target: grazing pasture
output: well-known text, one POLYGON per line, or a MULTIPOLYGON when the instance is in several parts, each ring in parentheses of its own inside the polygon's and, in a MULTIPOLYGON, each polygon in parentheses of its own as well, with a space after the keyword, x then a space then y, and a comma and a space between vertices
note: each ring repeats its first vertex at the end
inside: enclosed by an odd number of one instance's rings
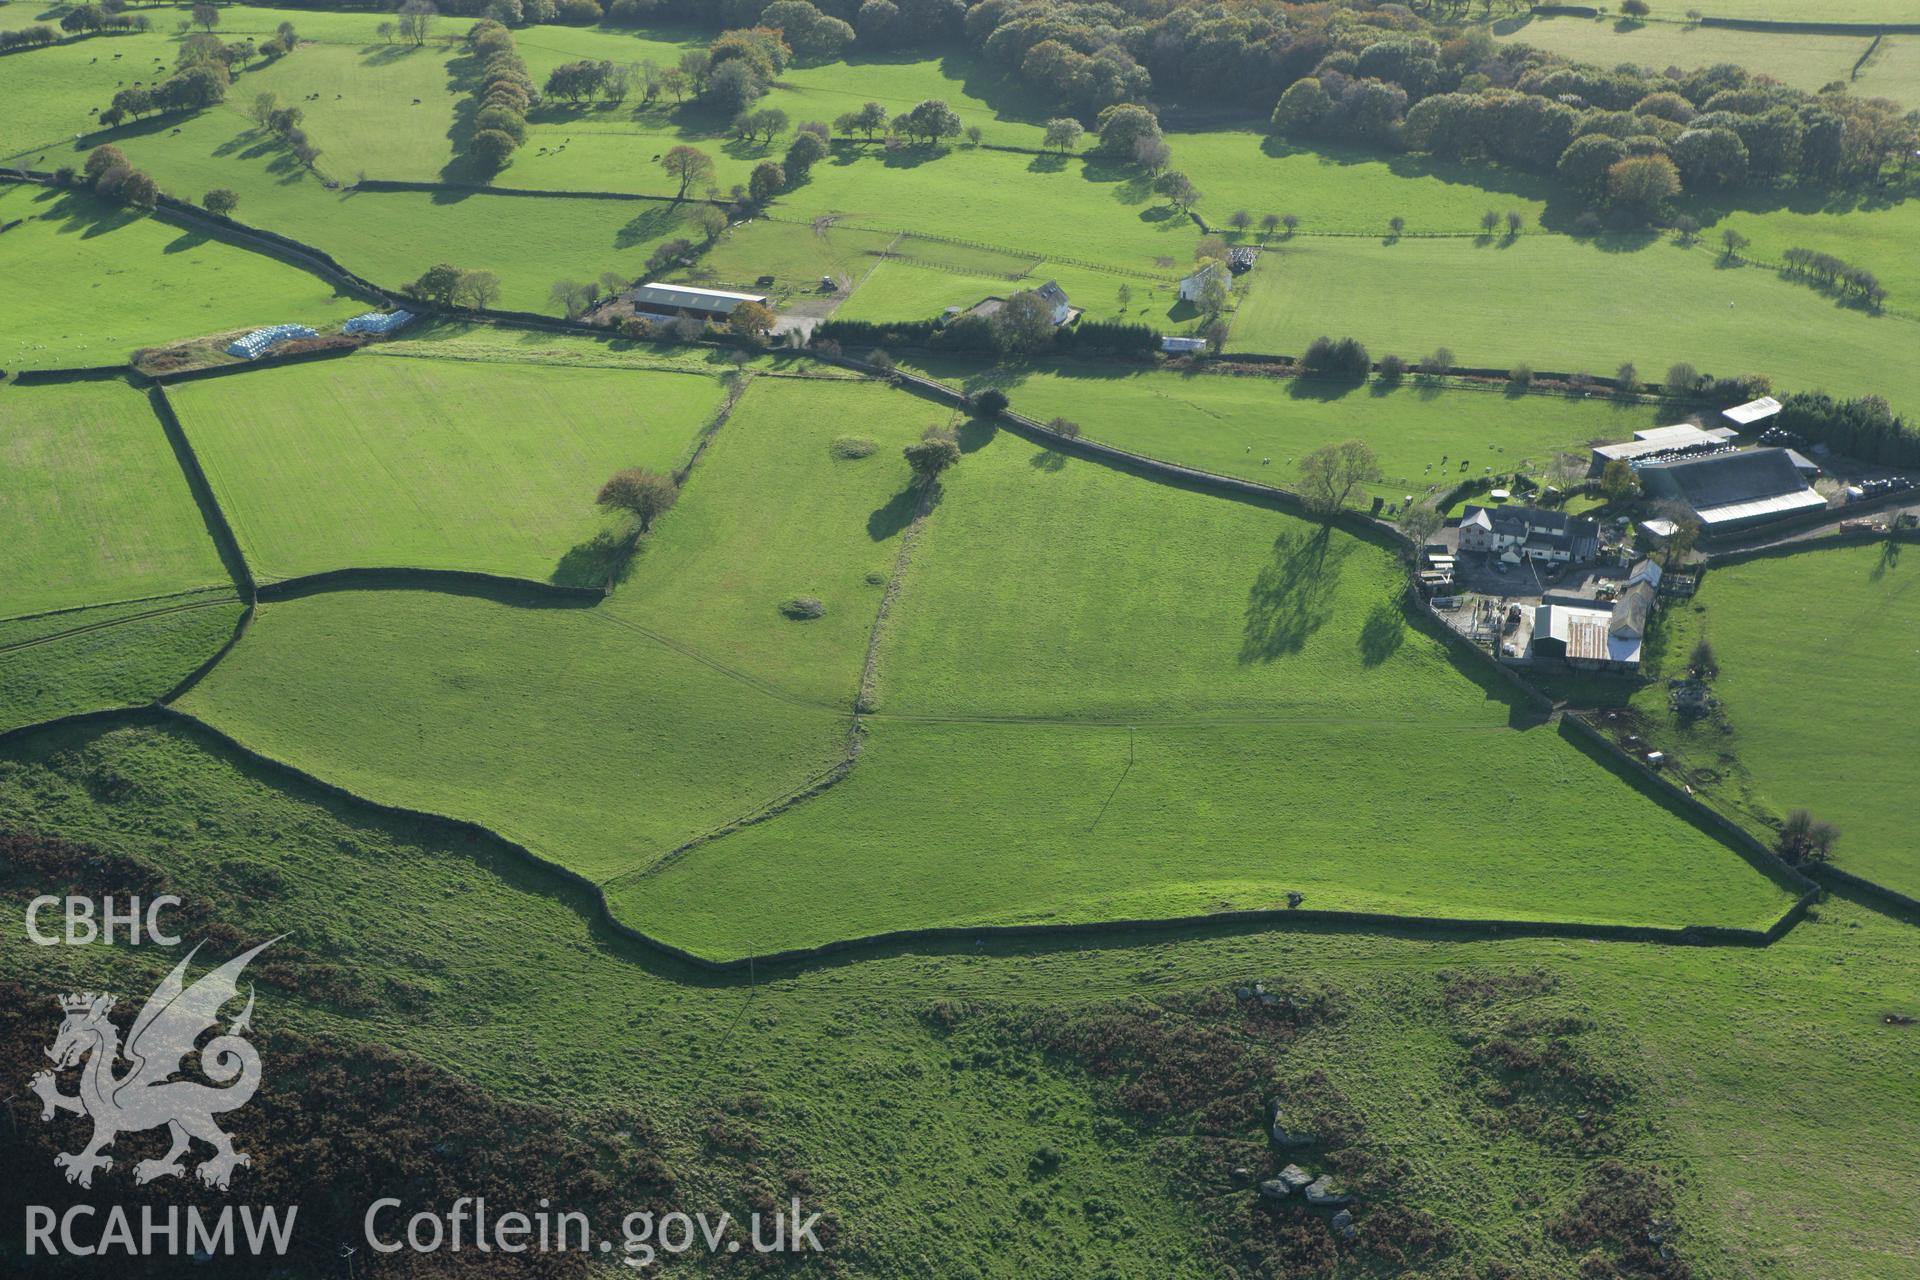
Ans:
POLYGON ((642 927, 704 954, 732 955, 902 928, 1175 915, 1282 906, 1293 889, 1319 907, 1422 915, 1766 926, 1789 899, 1722 844, 1646 799, 1547 726, 1528 728, 1497 688, 1477 682, 1399 611, 1393 561, 1379 549, 1268 510, 1156 485, 1085 462, 1048 459, 1014 436, 973 433, 918 546, 882 643, 877 713, 851 778, 772 822, 719 838, 668 866, 631 875, 610 887, 617 909, 642 927), (1417 764, 1451 756, 1473 761, 1473 785, 1417 764), (776 860, 790 876, 776 894, 756 894, 752 883, 776 860), (1522 809, 1531 815, 1525 830, 1503 828, 1522 809))
MULTIPOLYGON (((123 131, 117 141, 135 166, 149 171, 167 192, 196 201, 209 189, 225 185, 241 196, 235 216, 243 223, 267 228, 323 249, 353 271, 385 287, 401 288, 439 261, 495 272, 501 282, 498 307, 555 313, 549 289, 561 277, 594 279, 607 269, 637 275, 658 242, 691 234, 683 225, 685 208, 659 203, 469 194, 329 190, 241 116, 221 109, 183 121, 178 135, 154 125, 123 131)), ((92 140, 55 160, 81 164, 92 140)), ((330 158, 323 153, 318 164, 326 172, 330 158)))
POLYGON ((1383 475, 1355 492, 1354 502, 1365 507, 1375 495, 1395 504, 1436 487, 1443 493, 1464 479, 1523 470, 1538 477, 1559 451, 1583 454, 1590 442, 1629 439, 1634 431, 1661 424, 1662 408, 1596 394, 1582 400, 1553 395, 1510 396, 1498 390, 1440 389, 1409 379, 1396 389, 1368 384, 1177 372, 1065 360, 986 368, 975 362, 912 353, 906 362, 921 372, 971 391, 995 385, 1007 393, 1014 411, 1044 422, 1060 416, 1079 424, 1085 437, 1145 455, 1281 487, 1296 487, 1298 458, 1322 445, 1360 437, 1375 450, 1383 475))
POLYGON ((1529 20, 1496 22, 1491 29, 1501 42, 1528 45, 1603 68, 1629 63, 1658 70, 1674 65, 1686 70, 1731 62, 1810 93, 1834 81, 1845 82, 1873 39, 1871 34, 1826 34, 1786 33, 1700 26, 1669 21, 1628 23, 1612 17, 1591 19, 1572 16, 1534 17, 1529 20))
POLYGON ((901 449, 948 420, 948 411, 902 391, 867 383, 755 378, 706 450, 675 508, 647 541, 630 577, 603 607, 610 618, 629 619, 811 702, 850 709, 876 612, 917 499, 901 449), (780 604, 796 597, 822 602, 825 615, 802 621, 782 615, 780 604), (836 439, 859 439, 860 449, 836 448, 836 439))
POLYGON ((697 954, 727 957, 903 929, 1133 919, 1285 907, 1293 891, 1310 907, 1406 915, 1672 925, 1702 922, 1764 929, 1791 901, 1727 849, 1629 790, 1547 728, 1516 732, 1494 717, 1330 724, 1311 716, 1268 724, 1081 726, 876 721, 849 780, 773 821, 726 835, 653 872, 631 875, 608 886, 617 915, 697 954), (1454 777, 1415 778, 1424 762, 1452 756, 1475 762, 1471 797, 1454 777), (1540 797, 1557 796, 1564 807, 1543 815, 1540 797), (1524 809, 1524 828, 1504 825, 1524 809))
POLYGON ((217 549, 174 453, 145 396, 119 380, 0 389, 0 618, 169 594, 228 582, 217 549))
POLYGON ((1914 692, 1920 673, 1914 636, 1920 633, 1920 569, 1912 545, 1876 544, 1764 557, 1709 570, 1691 609, 1669 610, 1665 668, 1679 676, 1698 639, 1710 641, 1720 670, 1711 688, 1725 712, 1684 728, 1668 709, 1664 682, 1636 694, 1634 703, 1672 743, 1684 769, 1712 773, 1694 777, 1720 801, 1762 832, 1791 809, 1804 808, 1841 828, 1836 865, 1920 898, 1920 850, 1909 791, 1870 762, 1909 759, 1920 746, 1914 692))
POLYGON ((642 866, 695 835, 774 800, 839 759, 847 730, 844 714, 785 701, 590 608, 529 606, 480 596, 409 590, 349 590, 261 605, 247 636, 179 705, 257 750, 375 800, 472 819, 596 881, 642 866))
POLYGON ((0 313, 0 365, 10 369, 119 365, 138 347, 289 321, 326 327, 367 308, 365 303, 341 294, 308 272, 217 239, 75 192, 55 192, 32 186, 0 186, 0 221, 25 220, 0 236, 0 277, 39 281, 40 288, 14 290, 0 313))
POLYGON ((1539 369, 1608 373, 1625 359, 1655 380, 1676 360, 1718 374, 1766 373, 1780 390, 1823 389, 1839 395, 1881 394, 1910 414, 1920 403, 1920 368, 1906 356, 1920 340, 1920 323, 1895 314, 1871 315, 1841 305, 1764 267, 1726 263, 1715 247, 1608 238, 1596 243, 1555 236, 1523 236, 1512 242, 1466 239, 1304 239, 1281 255, 1264 255, 1234 322, 1232 348, 1297 354, 1319 333, 1349 334, 1363 340, 1375 356, 1394 351, 1411 360, 1446 345, 1461 365, 1503 368, 1524 360, 1539 369))
MULTIPOLYGON (((1445 1158, 1409 1158, 1397 1189, 1368 1212, 1417 1207, 1452 1227, 1479 1258, 1573 1273, 1578 1257, 1548 1231, 1600 1158, 1686 1172, 1674 1185, 1681 1252, 1696 1274, 1903 1277, 1920 1214, 1908 1192, 1916 1164, 1915 1036, 1881 1021, 1910 988, 1907 926, 1838 898, 1770 949, 1605 946, 1549 940, 1459 942, 1304 929, 1144 938, 1115 934, 1056 949, 984 939, 965 954, 882 953, 799 971, 759 972, 749 1018, 777 1017, 771 1033, 744 1035, 746 987, 695 981, 595 926, 591 904, 490 843, 350 805, 248 765, 204 735, 173 727, 53 731, 13 745, 0 769, 0 820, 137 855, 243 935, 270 936, 289 917, 328 942, 329 977, 357 994, 383 1041, 507 1097, 539 1096, 594 1115, 629 1107, 652 1117, 663 1146, 697 1149, 712 1123, 743 1124, 713 1096, 719 1066, 753 1082, 751 1134, 775 1134, 826 1196, 857 1187, 861 1214, 897 1225, 885 1233, 848 1233, 835 1251, 864 1272, 894 1274, 931 1249, 1040 1272, 1066 1248, 1079 1268, 1198 1275, 1188 1161, 1265 1157, 1254 1120, 1235 1126, 1238 1098, 1259 1092, 1235 1073, 1180 1072, 1178 1095, 1220 1098, 1220 1137, 1186 1138, 1160 1123, 1151 1142, 1130 1138, 1142 1115, 1114 1098, 1122 1082, 1041 1048, 1037 1032, 1101 1034, 1157 1060, 1173 1044, 1283 1045, 1281 1080, 1321 1070, 1372 1140, 1445 1158), (1610 1094, 1593 1147, 1517 1132, 1476 1086, 1472 1055, 1491 1029, 1522 1023, 1556 1026, 1575 1095, 1545 1100, 1556 1133, 1596 1084, 1610 1094), (1062 1153, 1058 1171, 1007 1190, 1004 1223, 959 1213, 936 1225, 923 1210, 929 1194, 965 1203, 1029 1163, 1040 1141, 1062 1153), (1276 1031, 1232 1006, 1230 988, 1254 980, 1326 1003, 1335 1016, 1276 1031), (402 952, 411 983, 461 1004, 463 1019, 421 1018, 389 980, 402 952), (605 1049, 611 1021, 625 1019, 650 1070, 605 1049), (1090 1197, 1125 1214, 1131 1235, 1101 1229, 1080 1211, 1090 1197), (1779 1179, 1778 1168, 1844 1163, 1844 1181, 1779 1179), (890 1178, 872 1178, 875 1144, 885 1144, 890 1178), (1050 1209, 1043 1221, 1013 1209, 1017 1197, 1050 1209)), ((68 985, 120 990, 152 985, 165 971, 152 949, 74 948, 68 985)), ((276 1027, 337 1036, 339 1011, 304 988, 275 996, 276 1027)), ((0 905, 0 963, 29 972, 48 955, 25 938, 18 897, 0 905)), ((723 1157, 701 1158, 703 1172, 731 1170, 723 1157)))
POLYGON ((233 634, 245 606, 226 588, 143 601, 97 606, 0 622, 0 733, 67 715, 147 704, 164 695, 215 654, 233 634))
POLYGON ((638 465, 669 473, 686 460, 698 432, 719 408, 724 390, 716 377, 687 373, 553 367, 545 365, 386 357, 371 354, 182 384, 169 394, 256 577, 287 578, 341 568, 409 567, 468 570, 597 586, 587 549, 602 532, 616 539, 622 526, 593 505, 598 486, 617 470, 638 465))

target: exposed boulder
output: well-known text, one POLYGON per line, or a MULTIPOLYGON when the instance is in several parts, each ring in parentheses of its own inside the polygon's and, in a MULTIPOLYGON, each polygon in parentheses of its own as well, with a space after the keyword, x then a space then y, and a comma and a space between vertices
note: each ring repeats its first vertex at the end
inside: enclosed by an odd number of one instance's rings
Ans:
POLYGON ((1335 1207, 1347 1205, 1350 1198, 1335 1189, 1330 1175, 1323 1174, 1306 1187, 1305 1195, 1309 1204, 1325 1207, 1335 1207))
POLYGON ((1287 1183, 1277 1178, 1262 1181, 1259 1186, 1259 1193, 1263 1198, 1276 1200, 1286 1198, 1290 1193, 1290 1189, 1287 1183))
POLYGON ((1278 1173, 1278 1178, 1292 1189, 1298 1189, 1307 1187, 1314 1181, 1313 1177, 1297 1165, 1289 1164, 1278 1173))

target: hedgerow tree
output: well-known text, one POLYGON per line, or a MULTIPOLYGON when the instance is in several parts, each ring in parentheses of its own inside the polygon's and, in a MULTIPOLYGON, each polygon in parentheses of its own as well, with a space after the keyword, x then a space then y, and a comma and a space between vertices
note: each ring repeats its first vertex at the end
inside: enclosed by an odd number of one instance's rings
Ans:
POLYGON ((1364 441, 1353 439, 1342 443, 1321 446, 1302 457, 1297 468, 1298 482, 1307 505, 1315 514, 1328 518, 1341 511, 1354 491, 1361 485, 1377 476, 1378 468, 1374 452, 1364 441))
POLYGON ((608 510, 628 512, 638 518, 640 534, 649 532, 654 521, 677 502, 679 488, 671 477, 643 468, 629 468, 616 473, 600 489, 596 499, 597 504, 608 510))
POLYGON ((1829 822, 1815 820, 1806 809, 1795 809, 1789 813, 1780 831, 1776 844, 1777 851, 1791 865, 1827 861, 1840 835, 1839 829, 1829 822))
POLYGON ((812 166, 828 154, 828 144, 816 133, 804 129, 795 135, 786 153, 783 165, 788 180, 796 184, 805 180, 809 174, 812 166))
POLYGON ((1003 353, 1013 355, 1031 355, 1044 350, 1052 344, 1055 332, 1051 308, 1036 292, 1029 290, 1016 293, 1005 301, 992 315, 991 324, 996 344, 1003 353))
POLYGON ((1044 147, 1066 153, 1073 151, 1078 145, 1085 131, 1080 122, 1070 117, 1049 119, 1045 124, 1044 147))
POLYGON ((660 164, 669 177, 679 183, 676 199, 683 199, 690 187, 712 181, 715 173, 714 164, 710 156, 694 147, 682 144, 671 148, 661 157, 660 164))
POLYGON ((957 442, 953 434, 938 426, 929 426, 919 442, 907 446, 902 450, 911 470, 911 482, 916 488, 929 489, 936 486, 942 474, 958 462, 961 456, 957 442))
POLYGON ((229 188, 216 188, 207 192, 203 199, 203 206, 209 213, 225 217, 231 216, 239 201, 239 195, 229 188))
POLYGON ((749 181, 749 198, 754 205, 763 206, 787 185, 787 175, 780 164, 770 161, 763 161, 752 170, 749 181))

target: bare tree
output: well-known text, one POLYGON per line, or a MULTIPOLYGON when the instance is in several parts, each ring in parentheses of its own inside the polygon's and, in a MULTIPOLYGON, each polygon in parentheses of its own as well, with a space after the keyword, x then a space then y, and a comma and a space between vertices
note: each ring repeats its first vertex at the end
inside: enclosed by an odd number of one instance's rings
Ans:
POLYGON ((1324 445, 1303 456, 1296 468, 1302 493, 1311 511, 1328 519, 1340 511, 1357 488, 1378 475, 1377 459, 1372 449, 1362 440, 1354 439, 1338 444, 1324 445))

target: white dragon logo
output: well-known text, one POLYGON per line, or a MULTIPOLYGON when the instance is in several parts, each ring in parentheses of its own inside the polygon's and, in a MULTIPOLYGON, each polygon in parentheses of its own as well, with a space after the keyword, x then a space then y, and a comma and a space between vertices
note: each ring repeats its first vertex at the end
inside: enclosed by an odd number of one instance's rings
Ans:
POLYGON ((50 1121, 59 1110, 89 1116, 96 1127, 84 1150, 54 1157, 69 1181, 90 1188, 94 1172, 110 1169, 114 1161, 103 1153, 119 1135, 167 1126, 173 1144, 163 1158, 138 1161, 133 1170, 138 1184, 186 1173, 180 1159, 195 1137, 214 1147, 217 1154, 197 1166, 196 1175, 206 1185, 226 1190, 234 1168, 250 1164, 250 1156, 235 1151, 230 1138, 214 1122, 214 1116, 240 1108, 254 1096, 262 1076, 258 1052, 242 1035, 249 1027, 254 1004, 251 985, 245 1009, 224 1033, 200 1048, 200 1071, 218 1087, 174 1077, 202 1034, 216 1025, 220 1008, 237 996, 239 974, 274 938, 238 956, 187 987, 183 978, 198 946, 160 983, 135 1020, 124 1048, 108 1014, 116 1001, 111 995, 65 995, 57 1001, 66 1016, 47 1055, 63 1071, 86 1059, 77 1096, 59 1094, 54 1070, 36 1073, 30 1087, 43 1101, 42 1121, 50 1121), (114 1067, 122 1057, 130 1066, 116 1077, 114 1067))

